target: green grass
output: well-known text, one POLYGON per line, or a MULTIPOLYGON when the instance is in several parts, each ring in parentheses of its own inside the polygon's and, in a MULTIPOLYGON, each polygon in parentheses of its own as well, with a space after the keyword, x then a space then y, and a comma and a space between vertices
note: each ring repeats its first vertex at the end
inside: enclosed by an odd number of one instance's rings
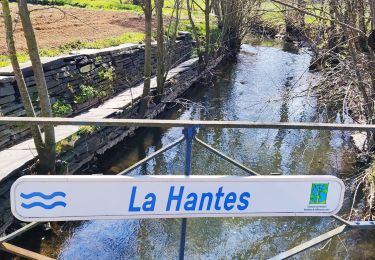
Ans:
MULTIPOLYGON (((0 67, 4 67, 10 65, 10 61, 7 55, 0 55, 0 67)), ((18 53, 17 56, 20 63, 25 62, 29 60, 29 57, 27 53, 18 53)))
MULTIPOLYGON (((192 15, 198 33, 202 38, 205 34, 205 17, 203 11, 197 6, 193 6, 192 15)), ((180 22, 177 29, 179 31, 185 31, 192 32, 192 27, 189 20, 188 13, 186 7, 186 3, 184 0, 183 3, 181 13, 180 22)), ((165 0, 163 11, 163 14, 167 16, 176 16, 176 12, 173 12, 174 4, 174 0, 165 0)), ((213 40, 216 38, 217 30, 217 20, 214 16, 210 16, 210 27, 212 31, 213 40)), ((196 0, 195 2, 199 4, 200 7, 205 8, 204 0, 196 0)), ((175 31, 172 28, 171 32, 175 31)), ((166 27, 169 25, 165 23, 166 27)), ((166 32, 168 28, 166 28, 166 32)))
POLYGON ((269 39, 265 37, 254 35, 249 35, 243 39, 243 43, 248 44, 250 44, 254 46, 271 47, 278 47, 282 48, 283 47, 283 43, 280 41, 276 41, 272 39, 269 39))
POLYGON ((28 2, 30 3, 43 4, 47 4, 62 5, 78 7, 83 8, 97 9, 108 10, 121 10, 135 12, 142 12, 142 8, 139 6, 128 3, 127 4, 125 0, 123 4, 121 4, 119 0, 32 0, 28 2))
POLYGON ((282 8, 279 4, 277 4, 270 2, 263 2, 261 5, 260 9, 270 11, 268 12, 264 11, 262 15, 261 14, 261 19, 265 22, 272 26, 279 27, 277 26, 284 25, 284 17, 282 12, 279 12, 283 9, 282 8))
POLYGON ((86 42, 81 45, 82 48, 92 48, 96 49, 109 47, 116 46, 126 43, 141 43, 143 42, 145 37, 144 33, 140 32, 128 32, 130 33, 126 33, 119 36, 108 38, 91 42, 86 42))
MULTIPOLYGON (((269 25, 274 27, 278 27, 282 25, 285 25, 284 16, 282 12, 283 8, 280 4, 278 4, 270 2, 263 2, 261 5, 260 9, 263 10, 263 14, 261 15, 261 19, 269 25), (265 12, 268 11, 270 12, 265 12)), ((309 15, 305 15, 305 22, 307 25, 311 25, 318 24, 318 19, 314 17, 309 15)), ((309 6, 308 4, 309 11, 317 15, 320 15, 320 5, 318 4, 315 6, 310 4, 309 6)))
MULTIPOLYGON (((125 33, 119 36, 102 39, 94 41, 86 41, 82 42, 78 41, 66 44, 57 48, 51 49, 41 49, 39 54, 43 57, 52 57, 68 53, 72 51, 87 48, 98 49, 116 46, 126 43, 140 43, 144 41, 144 33, 138 32, 128 32, 130 33, 125 33)), ((4 67, 10 65, 10 61, 7 55, 0 55, 0 67, 4 67)), ((22 52, 17 54, 20 63, 25 62, 29 60, 28 53, 22 52)))
MULTIPOLYGON (((29 3, 45 4, 49 4, 71 6, 83 8, 97 9, 106 10, 121 10, 135 12, 140 13, 144 13, 141 7, 133 4, 129 1, 123 0, 121 5, 120 0, 30 0, 29 3)), ((165 8, 163 9, 165 15, 171 15, 174 5, 174 0, 165 0, 164 3, 165 8)), ((197 0, 196 2, 202 7, 204 8, 204 0, 197 0)), ((186 9, 181 12, 187 15, 186 9)), ((186 8, 186 4, 184 1, 182 6, 186 8)), ((195 11, 193 14, 195 15, 195 11)), ((196 12, 199 13, 200 11, 196 12)))

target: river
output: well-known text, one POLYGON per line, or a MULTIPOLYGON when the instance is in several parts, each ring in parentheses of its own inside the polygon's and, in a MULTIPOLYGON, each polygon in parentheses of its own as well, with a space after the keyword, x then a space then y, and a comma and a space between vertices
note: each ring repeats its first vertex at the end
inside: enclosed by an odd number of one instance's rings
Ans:
MULTIPOLYGON (((308 72, 310 56, 306 49, 291 52, 281 46, 245 45, 242 48, 237 61, 224 68, 211 86, 196 86, 186 98, 192 102, 185 106, 176 106, 164 114, 163 118, 178 119, 273 121, 280 122, 294 121, 305 122, 325 122, 340 121, 339 117, 327 115, 324 107, 319 108, 315 99, 308 90, 309 86, 314 83, 319 75, 308 72)), ((334 175, 345 179, 355 171, 354 166, 355 151, 351 144, 349 133, 337 131, 282 130, 208 129, 199 129, 198 137, 230 156, 262 174, 279 173, 283 175, 313 174, 334 175)), ((304 242, 340 225, 341 224, 331 218, 311 217, 270 217, 264 218, 255 217, 251 218, 205 218, 188 220, 185 259, 266 259, 304 242)), ((90 221, 71 224, 64 228, 63 234, 59 237, 52 235, 45 236, 41 243, 41 252, 57 254, 60 259, 176 259, 178 255, 181 220, 167 219, 154 220, 90 221)), ((136 137, 120 144, 97 160, 97 171, 106 174, 116 174, 163 146, 173 141, 182 135, 180 127, 167 129, 139 130, 136 137)), ((374 247, 375 241, 374 231, 351 231, 296 256, 305 259, 361 259, 375 257, 374 247)), ((192 174, 217 175, 247 175, 243 171, 231 165, 198 145, 193 146, 192 174)), ((184 174, 184 144, 181 144, 131 173, 148 175, 184 174)), ((339 215, 347 214, 351 206, 351 193, 348 188, 343 209, 339 215)))

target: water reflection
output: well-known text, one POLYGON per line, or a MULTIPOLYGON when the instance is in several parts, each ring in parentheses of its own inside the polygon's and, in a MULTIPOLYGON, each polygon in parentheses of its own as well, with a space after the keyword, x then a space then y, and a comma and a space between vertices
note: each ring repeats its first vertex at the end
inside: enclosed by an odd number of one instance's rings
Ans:
MULTIPOLYGON (((227 67, 212 87, 195 88, 188 98, 203 105, 205 109, 193 106, 182 111, 170 110, 165 117, 174 119, 231 120, 274 121, 284 122, 291 121, 312 121, 321 120, 322 115, 317 112, 315 99, 304 94, 309 84, 314 81, 314 75, 307 72, 310 56, 306 53, 299 54, 286 52, 279 48, 244 45, 237 63, 227 67)), ((279 172, 285 175, 302 174, 326 174, 341 175, 351 173, 353 151, 347 140, 347 133, 339 132, 287 130, 200 129, 198 137, 235 159, 263 174, 279 172)), ((188 230, 186 250, 186 259, 264 259, 288 249, 314 237, 338 225, 331 218, 286 218, 249 218, 193 219, 188 221, 188 230)), ((180 220, 154 220, 96 221, 85 222, 73 231, 63 245, 60 255, 60 259, 176 259, 178 255, 180 220)), ((144 157, 181 136, 181 128, 145 130, 138 138, 122 143, 99 160, 99 170, 107 174, 117 173, 133 164, 144 157)), ((193 174, 217 175, 245 175, 247 174, 198 146, 194 144, 194 159, 192 167, 193 174)), ((131 174, 183 174, 184 154, 183 143, 136 170, 131 174)), ((310 258, 353 255, 357 257, 364 253, 354 247, 344 246, 334 238, 328 251, 309 250, 299 257, 310 258)), ((354 239, 359 246, 366 242, 360 239, 354 239)))

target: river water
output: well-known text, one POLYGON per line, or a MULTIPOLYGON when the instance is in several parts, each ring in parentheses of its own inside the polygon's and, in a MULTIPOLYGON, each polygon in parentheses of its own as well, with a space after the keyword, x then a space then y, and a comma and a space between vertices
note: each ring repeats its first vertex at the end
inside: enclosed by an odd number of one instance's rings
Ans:
MULTIPOLYGON (((196 86, 186 97, 193 102, 185 106, 176 106, 164 114, 164 118, 179 119, 272 121, 279 122, 295 121, 306 122, 315 122, 340 121, 339 117, 329 118, 323 108, 318 110, 316 100, 307 89, 319 75, 308 72, 310 56, 305 50, 291 52, 281 46, 266 47, 262 46, 243 45, 237 61, 222 70, 212 86, 196 86)), ((279 173, 283 175, 311 174, 334 175, 345 179, 355 171, 354 166, 355 152, 350 142, 349 133, 336 131, 278 130, 200 129, 198 137, 230 156, 262 174, 279 173)), ((186 259, 266 259, 341 225, 331 218, 309 217, 278 217, 254 218, 205 218, 188 220, 186 248, 186 259)), ((153 220, 89 221, 74 224, 59 237, 49 236, 41 242, 41 252, 57 251, 59 259, 176 259, 178 255, 181 221, 172 219, 153 220)), ((115 174, 120 172, 151 153, 181 136, 181 128, 140 130, 135 138, 118 145, 97 161, 98 171, 107 174, 115 174)), ((361 259, 374 257, 375 234, 369 231, 351 231, 296 256, 302 259, 361 259)), ((217 175, 246 175, 246 173, 217 157, 198 145, 193 146, 192 174, 217 175)), ((181 144, 131 173, 148 175, 184 174, 184 144, 181 144)), ((339 215, 347 214, 351 205, 350 192, 348 190, 343 209, 339 215)))

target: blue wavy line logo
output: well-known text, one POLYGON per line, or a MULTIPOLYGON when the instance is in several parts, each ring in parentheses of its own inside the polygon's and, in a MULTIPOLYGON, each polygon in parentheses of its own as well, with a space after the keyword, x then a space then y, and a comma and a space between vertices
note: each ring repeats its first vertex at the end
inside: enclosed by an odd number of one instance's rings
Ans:
POLYGON ((56 197, 66 197, 66 194, 63 192, 55 192, 49 195, 44 194, 40 192, 33 192, 29 194, 20 193, 22 194, 20 196, 25 199, 30 199, 34 197, 40 197, 46 200, 48 200, 52 199, 56 197))
MULTIPOLYGON (((34 198, 40 198, 48 201, 53 199, 56 197, 66 198, 66 193, 59 191, 49 194, 45 194, 41 192, 32 192, 28 194, 22 193, 20 195, 21 198, 28 200, 34 198)), ((65 207, 68 205, 63 201, 57 201, 50 204, 49 204, 41 202, 36 202, 26 203, 22 202, 21 207, 22 207, 26 209, 30 209, 36 207, 40 207, 47 210, 50 210, 56 207, 65 207)))
POLYGON ((48 205, 41 202, 35 202, 28 204, 23 203, 20 205, 24 208, 29 209, 36 207, 40 207, 46 209, 52 209, 58 206, 66 207, 67 204, 66 203, 61 201, 58 201, 48 205))

